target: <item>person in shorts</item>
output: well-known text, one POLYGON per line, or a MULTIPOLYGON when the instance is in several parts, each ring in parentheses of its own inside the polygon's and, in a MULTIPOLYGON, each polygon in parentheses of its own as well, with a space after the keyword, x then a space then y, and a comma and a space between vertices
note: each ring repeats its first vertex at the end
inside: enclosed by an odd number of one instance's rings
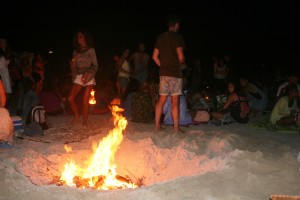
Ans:
POLYGON ((174 123, 174 132, 176 133, 180 131, 179 126, 179 98, 182 93, 183 76, 182 71, 184 65, 185 67, 185 57, 184 55, 185 43, 183 38, 178 32, 180 28, 180 20, 178 16, 174 15, 169 15, 167 18, 167 22, 168 30, 160 34, 157 38, 155 44, 153 53, 152 58, 156 64, 159 68, 160 83, 159 84, 159 98, 156 104, 155 109, 155 132, 160 131, 162 127, 161 127, 160 123, 163 110, 163 106, 166 101, 168 95, 172 96, 171 97, 172 107, 172 116, 174 123))
POLYGON ((83 125, 87 126, 89 107, 89 101, 90 93, 96 83, 95 80, 95 75, 98 69, 98 64, 95 50, 93 46, 94 46, 93 40, 91 34, 85 30, 81 30, 75 33, 73 44, 74 46, 73 56, 70 64, 72 71, 72 77, 73 83, 68 97, 68 101, 70 105, 72 111, 74 115, 74 119, 71 121, 71 125, 74 125, 80 118, 78 109, 75 100, 76 96, 80 93, 81 89, 84 89, 83 100, 83 108, 82 112, 83 116, 83 125))

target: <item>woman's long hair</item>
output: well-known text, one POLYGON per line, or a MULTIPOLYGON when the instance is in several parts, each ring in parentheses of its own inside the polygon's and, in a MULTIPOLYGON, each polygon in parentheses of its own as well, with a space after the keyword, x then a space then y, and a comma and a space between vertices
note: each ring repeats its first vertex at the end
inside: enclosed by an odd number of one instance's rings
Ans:
POLYGON ((91 35, 89 31, 85 30, 78 30, 75 34, 73 38, 73 46, 75 50, 80 50, 80 44, 78 42, 78 34, 80 33, 84 35, 86 41, 87 47, 92 48, 90 47, 94 47, 94 39, 92 35, 91 35))

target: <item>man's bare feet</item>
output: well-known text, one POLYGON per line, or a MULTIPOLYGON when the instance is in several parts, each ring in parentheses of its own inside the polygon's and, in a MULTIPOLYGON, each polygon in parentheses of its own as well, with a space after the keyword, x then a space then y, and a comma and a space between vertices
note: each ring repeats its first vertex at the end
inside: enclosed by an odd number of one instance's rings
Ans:
POLYGON ((88 121, 83 121, 82 125, 83 123, 83 126, 88 126, 88 121))
POLYGON ((165 128, 159 125, 156 125, 155 132, 156 133, 160 132, 165 130, 165 128))
POLYGON ((174 131, 172 132, 177 133, 184 133, 186 132, 178 127, 174 127, 174 131))
POLYGON ((74 125, 79 121, 80 117, 79 116, 75 116, 71 122, 70 121, 70 125, 74 125))

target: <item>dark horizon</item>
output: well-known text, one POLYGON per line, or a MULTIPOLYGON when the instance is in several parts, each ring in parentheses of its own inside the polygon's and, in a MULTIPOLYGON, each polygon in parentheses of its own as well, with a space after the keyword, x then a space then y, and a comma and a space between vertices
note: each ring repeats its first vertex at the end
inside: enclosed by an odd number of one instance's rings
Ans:
POLYGON ((135 52, 138 41, 145 41, 149 52, 151 55, 155 40, 158 34, 166 30, 165 21, 165 16, 170 13, 178 14, 182 19, 182 27, 180 32, 185 39, 187 48, 187 57, 207 57, 229 53, 246 61, 263 64, 276 65, 292 68, 298 68, 300 48, 299 32, 295 25, 300 14, 299 5, 295 2, 284 2, 268 4, 254 1, 247 3, 233 3, 217 1, 200 3, 201 2, 191 2, 187 5, 171 5, 167 7, 151 2, 147 2, 138 8, 134 8, 135 3, 126 3, 122 1, 103 2, 83 1, 78 0, 72 2, 71 6, 56 8, 61 5, 54 2, 47 2, 43 5, 39 5, 39 2, 32 1, 25 3, 21 2, 14 12, 15 16, 7 22, 7 29, 1 31, 1 36, 7 38, 13 50, 19 52, 26 51, 47 54, 48 50, 53 50, 57 60, 68 60, 72 52, 72 39, 76 30, 84 28, 90 31, 95 38, 97 55, 100 61, 109 59, 114 53, 118 53, 122 48, 128 47, 135 52))

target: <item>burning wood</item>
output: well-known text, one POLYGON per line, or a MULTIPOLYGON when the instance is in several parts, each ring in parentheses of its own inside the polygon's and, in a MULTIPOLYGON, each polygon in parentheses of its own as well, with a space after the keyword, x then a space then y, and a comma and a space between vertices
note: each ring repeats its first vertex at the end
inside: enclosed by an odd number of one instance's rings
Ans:
POLYGON ((116 105, 112 105, 111 110, 114 117, 114 129, 110 131, 108 135, 102 139, 99 143, 93 145, 93 153, 87 162, 83 162, 88 166, 83 167, 77 166, 74 160, 72 160, 68 163, 66 163, 64 169, 61 174, 61 176, 57 182, 57 184, 69 185, 70 186, 75 186, 78 188, 88 188, 110 190, 114 189, 129 188, 135 188, 139 186, 132 182, 130 178, 126 178, 122 176, 117 175, 115 162, 114 158, 115 154, 119 147, 123 139, 123 135, 122 133, 125 129, 127 125, 127 119, 120 114, 123 110, 116 105))
MULTIPOLYGON (((105 183, 105 179, 106 177, 102 175, 98 176, 97 176, 89 178, 83 178, 79 176, 75 176, 73 179, 74 184, 75 182, 76 188, 87 188, 96 189, 102 188, 105 183), (89 186, 89 183, 91 179, 95 184, 93 187, 89 186)), ((138 184, 133 183, 131 179, 129 177, 125 177, 118 175, 117 174, 115 178, 119 181, 123 183, 129 185, 136 185, 141 188, 142 184, 138 184)), ((54 177, 52 182, 50 183, 59 186, 67 185, 66 184, 63 180, 60 180, 60 177, 56 177, 58 176, 54 177)), ((121 189, 124 187, 112 186, 107 188, 110 190, 117 189, 121 189)))
POLYGON ((95 189, 96 189, 101 187, 104 183, 104 178, 105 178, 104 176, 100 176, 88 178, 82 178, 78 176, 75 176, 73 179, 73 181, 76 185, 77 188, 88 188, 89 186, 89 182, 91 178, 92 180, 95 184, 93 187, 90 188, 95 189))

